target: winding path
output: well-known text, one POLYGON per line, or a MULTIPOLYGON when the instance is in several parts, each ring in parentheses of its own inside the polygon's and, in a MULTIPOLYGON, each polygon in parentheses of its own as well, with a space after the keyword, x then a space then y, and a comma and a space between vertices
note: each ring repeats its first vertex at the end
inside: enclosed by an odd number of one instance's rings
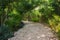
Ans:
POLYGON ((10 40, 58 40, 49 27, 48 27, 44 25, 39 23, 35 23, 26 21, 24 21, 25 24, 23 28, 18 30, 19 31, 15 32, 14 37, 7 39, 10 40))

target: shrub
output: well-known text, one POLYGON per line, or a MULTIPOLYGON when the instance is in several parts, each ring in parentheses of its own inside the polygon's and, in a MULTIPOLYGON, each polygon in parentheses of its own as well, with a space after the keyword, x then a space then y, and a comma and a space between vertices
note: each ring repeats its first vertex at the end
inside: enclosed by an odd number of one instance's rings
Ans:
POLYGON ((11 31, 15 31, 18 27, 19 26, 22 19, 22 14, 20 14, 20 13, 15 10, 17 9, 13 9, 13 11, 12 11, 7 15, 9 16, 7 22, 6 20, 5 24, 8 25, 11 31))
POLYGON ((47 20, 49 21, 49 24, 55 32, 59 32, 60 28, 60 16, 53 14, 53 15, 52 19, 47 20))
POLYGON ((0 26, 0 40, 6 40, 11 37, 13 36, 13 32, 11 32, 9 28, 7 27, 9 26, 2 25, 4 26, 0 26))

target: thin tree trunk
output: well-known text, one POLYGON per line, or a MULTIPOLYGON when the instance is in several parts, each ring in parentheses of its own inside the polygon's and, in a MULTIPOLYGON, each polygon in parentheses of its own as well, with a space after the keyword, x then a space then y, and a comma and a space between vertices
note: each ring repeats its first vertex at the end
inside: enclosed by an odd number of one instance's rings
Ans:
POLYGON ((3 25, 3 18, 1 14, 1 28, 3 25))

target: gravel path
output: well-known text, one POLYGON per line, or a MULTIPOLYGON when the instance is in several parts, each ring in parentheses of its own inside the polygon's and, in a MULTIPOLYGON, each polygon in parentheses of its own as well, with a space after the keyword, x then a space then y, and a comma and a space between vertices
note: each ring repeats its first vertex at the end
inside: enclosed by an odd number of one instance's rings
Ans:
POLYGON ((58 40, 54 35, 50 28, 39 23, 35 23, 24 21, 25 24, 23 28, 18 30, 19 31, 15 32, 14 37, 13 37, 7 40, 58 40))

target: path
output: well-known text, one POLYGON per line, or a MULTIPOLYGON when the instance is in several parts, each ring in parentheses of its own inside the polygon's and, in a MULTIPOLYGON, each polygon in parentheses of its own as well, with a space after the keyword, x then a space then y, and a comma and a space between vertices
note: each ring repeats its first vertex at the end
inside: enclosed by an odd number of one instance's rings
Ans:
POLYGON ((57 40, 57 39, 54 35, 50 28, 39 23, 34 23, 25 21, 24 24, 25 22, 25 26, 21 29, 20 29, 16 32, 15 32, 14 36, 15 34, 15 36, 7 40, 57 40))

